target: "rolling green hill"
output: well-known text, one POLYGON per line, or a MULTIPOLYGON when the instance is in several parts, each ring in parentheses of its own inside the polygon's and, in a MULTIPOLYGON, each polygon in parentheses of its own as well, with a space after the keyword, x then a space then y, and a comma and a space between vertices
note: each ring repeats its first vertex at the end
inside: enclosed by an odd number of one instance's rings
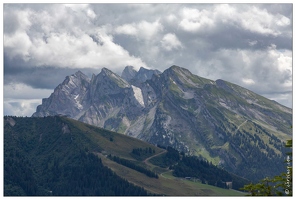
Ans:
POLYGON ((222 196, 245 195, 237 191, 219 188, 179 177, 174 177, 171 170, 154 165, 148 160, 164 155, 167 151, 137 139, 89 125, 75 120, 60 116, 44 117, 40 118, 20 117, 12 117, 6 116, 4 119, 4 196, 48 196, 52 195, 57 196, 99 196, 103 195, 108 196, 130 196, 139 195, 141 196, 152 195, 185 196, 193 196, 197 195, 204 196, 212 195, 217 196, 222 196), (116 156, 130 165, 124 165, 107 158, 109 155, 116 156), (146 175, 150 171, 156 173, 157 177, 150 177, 146 175))

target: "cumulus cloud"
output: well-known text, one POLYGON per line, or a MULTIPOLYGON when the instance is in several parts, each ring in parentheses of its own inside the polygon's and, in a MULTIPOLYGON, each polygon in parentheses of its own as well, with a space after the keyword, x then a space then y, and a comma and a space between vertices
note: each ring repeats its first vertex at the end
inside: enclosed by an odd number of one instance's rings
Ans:
POLYGON ((153 22, 148 22, 145 20, 142 21, 136 24, 135 23, 129 24, 124 24, 116 28, 115 31, 118 34, 123 34, 135 36, 139 38, 140 39, 149 40, 154 38, 151 38, 157 34, 157 33, 162 31, 163 29, 163 27, 161 23, 157 20, 153 22))
POLYGON ((112 36, 106 34, 97 29, 97 34, 92 37, 87 34, 82 34, 78 36, 70 35, 66 33, 56 34, 55 33, 49 36, 45 41, 41 39, 35 40, 30 50, 30 54, 34 55, 35 63, 40 66, 47 64, 55 66, 63 67, 67 67, 82 68, 89 67, 94 68, 99 66, 103 67, 107 66, 114 69, 115 68, 122 67, 123 64, 128 65, 134 65, 138 66, 141 65, 146 66, 141 60, 140 58, 136 58, 130 55, 125 49, 118 45, 113 42, 112 36), (94 41, 93 37, 95 37, 98 42, 94 41))
POLYGON ((213 14, 209 11, 204 9, 203 10, 193 9, 185 7, 185 8, 182 9, 181 14, 182 19, 179 25, 180 25, 180 27, 186 31, 193 32, 195 32, 205 28, 211 27, 214 25, 214 21, 210 16, 213 14))
POLYGON ((29 50, 32 44, 32 43, 29 37, 26 33, 27 32, 20 31, 18 32, 16 32, 12 35, 4 35, 4 46, 5 50, 9 52, 7 54, 10 59, 12 59, 15 57, 20 56, 24 61, 28 61, 30 58, 29 50))
POLYGON ((162 71, 174 64, 185 67, 197 75, 215 80, 222 79, 235 83, 291 107, 292 101, 292 4, 4 4, 3 20, 4 24, 3 36, 4 42, 4 84, 5 112, 11 108, 23 113, 36 103, 36 99, 49 96, 49 93, 41 92, 41 88, 51 91, 64 80, 65 76, 70 75, 80 70, 90 77, 92 73, 99 74, 101 67, 107 67, 119 74, 126 65, 132 65, 136 68, 142 67, 156 68, 162 71), (21 91, 28 91, 34 102, 30 103, 29 96, 25 98, 21 91), (23 89, 12 90, 12 86, 23 89), (21 102, 27 98, 22 108, 21 102))
POLYGON ((138 33, 138 31, 135 24, 126 24, 119 26, 115 29, 116 33, 121 34, 131 35, 136 36, 138 33))
MULTIPOLYGON (((126 65, 147 66, 142 60, 131 55, 123 47, 118 45, 113 42, 113 36, 107 33, 105 27, 97 27, 91 22, 96 16, 93 10, 86 5, 76 4, 64 5, 53 5, 54 8, 41 11, 36 11, 28 9, 20 12, 15 11, 16 14, 15 19, 18 23, 16 24, 21 24, 13 34, 9 33, 4 33, 4 52, 10 60, 18 56, 22 58, 24 62, 34 63, 35 66, 48 66, 80 68, 91 67, 91 68, 100 67, 109 67, 113 69, 126 65)), ((145 22, 139 25, 143 27, 143 31, 147 31, 146 35, 151 36, 155 32, 154 25, 150 26, 145 22)), ((4 19, 5 21, 10 19, 4 19)))
POLYGON ((267 11, 266 9, 254 6, 236 6, 225 4, 218 4, 211 7, 201 9, 184 7, 180 12, 180 16, 181 20, 179 26, 184 30, 190 32, 196 32, 208 30, 213 30, 218 27, 222 25, 239 27, 248 31, 264 35, 268 35, 277 36, 284 33, 286 31, 285 27, 290 26, 290 19, 283 15, 278 13, 275 15, 267 11))
POLYGON ((172 23, 176 22, 177 18, 176 15, 173 14, 170 14, 164 18, 170 23, 172 23))
POLYGON ((96 18, 96 15, 94 11, 90 8, 88 4, 64 4, 66 8, 67 7, 68 7, 72 9, 73 11, 78 12, 86 13, 86 15, 92 19, 96 18))
POLYGON ((171 51, 173 49, 177 49, 182 47, 182 45, 178 38, 177 38, 175 34, 171 33, 167 33, 169 34, 164 35, 162 41, 161 39, 161 44, 164 49, 168 51, 171 51))

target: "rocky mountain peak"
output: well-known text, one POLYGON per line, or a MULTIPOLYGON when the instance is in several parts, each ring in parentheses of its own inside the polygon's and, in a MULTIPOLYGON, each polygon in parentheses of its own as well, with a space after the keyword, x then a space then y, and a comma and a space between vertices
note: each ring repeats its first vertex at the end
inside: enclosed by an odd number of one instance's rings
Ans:
POLYGON ((147 69, 143 67, 141 67, 137 73, 135 77, 135 79, 141 82, 145 82, 147 80, 151 79, 153 75, 157 75, 162 73, 161 72, 157 70, 149 69, 147 69))
POLYGON ((78 77, 83 76, 87 76, 79 70, 77 72, 76 71, 74 75, 78 77))
POLYGON ((81 79, 88 80, 89 81, 90 80, 89 77, 87 77, 84 73, 83 74, 80 70, 76 72, 73 76, 74 76, 81 79))
POLYGON ((106 68, 102 68, 101 72, 102 73, 98 74, 97 79, 100 79, 102 81, 108 81, 104 83, 108 83, 110 81, 114 83, 120 87, 122 88, 129 87, 130 87, 130 84, 125 80, 115 73, 110 70, 106 68), (99 78, 102 77, 104 78, 99 78), (106 80, 108 79, 109 81, 106 80))
POLYGON ((137 72, 142 73, 144 73, 148 71, 150 71, 150 69, 147 69, 143 67, 140 67, 139 71, 137 72))
POLYGON ((86 86, 88 83, 89 85, 90 80, 87 76, 80 71, 77 71, 77 72, 69 76, 66 76, 66 77, 62 84, 61 83, 61 88, 63 85, 64 89, 65 87, 69 89, 74 89, 75 87, 86 86))
POLYGON ((282 142, 291 137, 292 110, 265 98, 237 85, 221 80, 214 81, 192 74, 189 70, 177 66, 173 66, 161 73, 157 70, 141 68, 137 73, 131 66, 127 66, 124 71, 122 77, 104 67, 98 75, 94 75, 89 83, 78 77, 84 77, 82 73, 78 72, 66 78, 64 85, 60 84, 49 98, 44 99, 34 115, 39 117, 60 114, 67 115, 72 118, 94 125, 142 139, 156 145, 171 146, 181 151, 199 156, 205 156, 209 160, 221 165, 233 172, 240 173, 243 169, 251 176, 266 175, 264 167, 254 175, 253 171, 249 167, 241 168, 250 164, 255 166, 258 162, 251 159, 255 157, 261 160, 267 160, 262 166, 269 166, 276 159, 281 162, 282 157, 276 157, 282 153, 282 142), (124 74, 134 76, 130 81, 124 79, 124 74), (268 159, 264 159, 267 153, 269 155, 268 159))
POLYGON ((112 71, 106 68, 102 68, 101 71, 102 74, 109 76, 115 73, 112 72, 112 71))
POLYGON ((148 79, 149 79, 151 78, 153 74, 161 74, 161 72, 157 70, 149 69, 147 69, 143 67, 141 67, 138 72, 137 75, 137 77, 141 77, 142 76, 148 79))
POLYGON ((192 74, 188 69, 184 68, 174 65, 172 66, 165 71, 167 71, 171 73, 175 73, 180 75, 184 74, 186 76, 191 76, 192 74))
POLYGON ((147 80, 151 79, 153 75, 157 75, 161 74, 161 72, 157 70, 147 69, 143 67, 140 67, 139 71, 136 71, 134 67, 132 66, 126 66, 122 73, 121 77, 131 84, 132 85, 139 87, 141 83, 143 83, 147 80))
POLYGON ((191 88, 201 88, 205 86, 207 84, 211 84, 211 85, 215 84, 215 82, 211 80, 192 74, 188 69, 173 65, 162 73, 162 76, 163 74, 165 80, 172 80, 179 83, 180 84, 188 86, 191 88))
POLYGON ((131 80, 136 76, 137 72, 133 66, 126 66, 123 71, 121 77, 127 81, 130 81, 131 80))

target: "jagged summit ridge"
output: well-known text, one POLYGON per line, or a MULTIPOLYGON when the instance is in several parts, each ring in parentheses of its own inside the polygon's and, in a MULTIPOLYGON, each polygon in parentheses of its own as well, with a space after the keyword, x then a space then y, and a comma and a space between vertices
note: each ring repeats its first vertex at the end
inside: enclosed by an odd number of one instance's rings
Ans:
POLYGON ((151 79, 154 74, 156 75, 161 74, 161 72, 157 70, 151 70, 141 67, 138 72, 135 76, 136 81, 137 80, 141 80, 139 81, 144 82, 147 80, 151 79))
MULTIPOLYGON (((90 80, 78 72, 73 76, 66 77, 65 81, 56 88, 49 98, 43 99, 42 104, 38 106, 36 112, 32 115, 37 117, 60 114, 67 115, 72 118, 94 125, 142 139, 153 144, 159 144, 165 146, 172 146, 178 150, 204 157, 215 164, 219 164, 231 171, 239 172, 243 166, 256 165, 255 161, 250 162, 247 158, 270 155, 269 159, 279 160, 283 158, 276 155, 283 155, 282 142, 291 137, 292 110, 275 102, 258 95, 251 91, 226 81, 220 80, 213 81, 193 74, 187 69, 176 66, 172 66, 163 72, 141 68, 136 72, 133 67, 127 66, 124 70, 121 77, 105 67, 98 75, 93 75, 90 80), (253 149, 250 153, 249 149, 253 149)), ((255 176, 251 168, 244 168, 251 176, 255 176)), ((265 172, 258 170, 256 176, 263 176, 265 172)), ((264 164, 268 165, 268 158, 264 164)))
POLYGON ((73 75, 76 76, 78 78, 84 79, 90 81, 90 79, 83 73, 79 70, 80 71, 78 71, 73 75))
POLYGON ((126 66, 122 73, 121 77, 130 83, 134 85, 138 85, 147 80, 151 79, 153 75, 158 75, 162 73, 158 70, 147 69, 143 67, 139 67, 141 68, 137 71, 133 66, 126 66))
POLYGON ((103 68, 101 72, 98 76, 99 78, 103 76, 103 79, 106 80, 108 80, 105 78, 111 79, 109 80, 113 82, 120 87, 126 88, 124 87, 130 87, 130 85, 126 80, 122 78, 118 75, 110 70, 106 68, 103 68))

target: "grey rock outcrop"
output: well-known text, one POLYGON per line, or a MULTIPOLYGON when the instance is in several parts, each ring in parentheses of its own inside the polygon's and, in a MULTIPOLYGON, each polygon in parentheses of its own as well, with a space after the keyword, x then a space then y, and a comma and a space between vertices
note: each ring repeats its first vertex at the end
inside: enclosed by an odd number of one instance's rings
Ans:
POLYGON ((136 76, 137 72, 134 68, 133 66, 126 66, 122 73, 121 77, 127 81, 130 81, 131 80, 136 76))

